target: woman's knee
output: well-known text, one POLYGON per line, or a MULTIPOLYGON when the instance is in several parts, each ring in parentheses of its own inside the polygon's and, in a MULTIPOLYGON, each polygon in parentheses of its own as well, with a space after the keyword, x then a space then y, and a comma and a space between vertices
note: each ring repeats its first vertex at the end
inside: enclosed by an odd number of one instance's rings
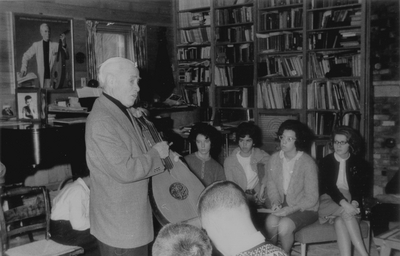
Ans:
POLYGON ((279 223, 278 231, 280 235, 284 236, 293 233, 296 227, 294 223, 291 219, 287 218, 282 218, 279 223))
POLYGON ((273 228, 278 226, 280 219, 280 218, 274 215, 271 214, 267 217, 265 222, 267 227, 273 228))

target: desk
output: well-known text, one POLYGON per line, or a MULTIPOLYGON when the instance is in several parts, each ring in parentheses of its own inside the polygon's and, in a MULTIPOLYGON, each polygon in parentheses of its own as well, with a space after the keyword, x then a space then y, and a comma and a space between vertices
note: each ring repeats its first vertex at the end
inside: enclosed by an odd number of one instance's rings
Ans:
POLYGON ((374 240, 375 244, 381 246, 380 256, 389 256, 391 252, 392 249, 400 250, 400 228, 398 227, 397 227, 374 238, 374 240))

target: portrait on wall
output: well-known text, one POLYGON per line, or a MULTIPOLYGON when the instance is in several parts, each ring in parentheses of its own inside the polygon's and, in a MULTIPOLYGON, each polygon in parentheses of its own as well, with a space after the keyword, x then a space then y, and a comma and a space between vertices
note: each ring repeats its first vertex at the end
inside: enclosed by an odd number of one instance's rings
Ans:
POLYGON ((16 88, 16 99, 18 115, 18 120, 33 121, 37 121, 41 120, 42 115, 42 111, 41 98, 42 96, 40 92, 42 90, 38 88, 16 88))
POLYGON ((15 74, 16 88, 21 87, 28 87, 43 88, 49 90, 75 90, 74 82, 73 39, 73 32, 72 19, 64 18, 58 18, 39 15, 14 14, 14 33, 13 37, 15 74))

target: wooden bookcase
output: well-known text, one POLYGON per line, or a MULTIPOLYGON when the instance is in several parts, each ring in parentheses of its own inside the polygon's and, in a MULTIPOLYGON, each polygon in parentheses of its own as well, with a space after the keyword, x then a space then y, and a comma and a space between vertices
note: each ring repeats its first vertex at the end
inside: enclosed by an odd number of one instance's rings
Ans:
POLYGON ((199 107, 206 110, 205 118, 209 117, 211 111, 208 111, 213 105, 213 97, 214 93, 212 89, 211 73, 213 60, 212 56, 214 49, 213 43, 214 37, 212 30, 212 20, 210 0, 200 0, 194 1, 176 0, 175 4, 175 43, 177 65, 176 74, 176 78, 183 97, 189 105, 199 107))
MULTIPOLYGON (((204 10, 210 14, 211 41, 206 45, 210 47, 210 75, 209 90, 210 96, 209 105, 213 110, 214 116, 220 119, 221 123, 238 123, 245 120, 253 120, 262 128, 264 149, 270 152, 275 151, 278 144, 275 134, 280 124, 286 119, 298 119, 311 127, 317 136, 313 155, 321 157, 328 152, 326 144, 333 128, 338 125, 350 125, 359 130, 369 144, 371 105, 371 98, 368 43, 369 33, 369 1, 353 0, 236 0, 216 0, 210 2, 204 10)), ((177 0, 177 6, 181 2, 198 2, 187 0, 177 0)), ((177 34, 182 33, 182 26, 177 26, 177 34)), ((178 16, 183 11, 177 11, 178 16)))

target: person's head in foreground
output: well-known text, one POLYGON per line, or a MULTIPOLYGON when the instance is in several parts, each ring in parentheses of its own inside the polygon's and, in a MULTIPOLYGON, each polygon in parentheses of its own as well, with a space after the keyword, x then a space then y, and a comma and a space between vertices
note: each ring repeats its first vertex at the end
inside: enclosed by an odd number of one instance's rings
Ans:
POLYGON ((138 68, 136 67, 135 63, 130 60, 120 57, 114 57, 107 60, 100 66, 99 71, 99 82, 105 93, 106 93, 119 101, 126 107, 130 107, 134 105, 138 96, 140 89, 138 85, 140 77, 138 68))
POLYGON ((212 250, 211 243, 206 233, 202 230, 192 225, 181 223, 177 223, 175 224, 168 224, 161 229, 153 245, 152 252, 152 256, 211 256, 212 250))

